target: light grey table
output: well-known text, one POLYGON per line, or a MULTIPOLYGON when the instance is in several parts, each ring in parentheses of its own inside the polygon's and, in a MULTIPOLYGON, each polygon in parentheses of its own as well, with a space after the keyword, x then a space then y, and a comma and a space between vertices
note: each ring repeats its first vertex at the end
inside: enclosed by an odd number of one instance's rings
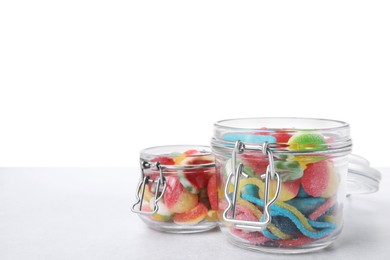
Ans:
MULTIPOLYGON (((286 259, 286 255, 275 255, 249 251, 238 248, 228 243, 217 229, 210 232, 195 234, 164 234, 148 229, 138 217, 130 212, 130 203, 134 201, 134 193, 139 174, 137 168, 0 168, 0 260, 19 259, 211 259, 286 259)), ((390 247, 390 190, 386 187, 390 185, 390 168, 381 168, 383 176, 380 193, 349 197, 346 204, 344 230, 338 241, 332 246, 319 252, 301 255, 291 255, 287 258, 305 259, 389 259, 390 247)))

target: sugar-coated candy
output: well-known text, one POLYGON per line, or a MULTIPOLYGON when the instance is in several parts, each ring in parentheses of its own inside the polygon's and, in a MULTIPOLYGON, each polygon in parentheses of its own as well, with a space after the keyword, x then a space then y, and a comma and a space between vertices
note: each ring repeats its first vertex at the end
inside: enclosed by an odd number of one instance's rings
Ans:
POLYGON ((198 196, 187 191, 180 182, 177 177, 173 176, 167 176, 166 179, 166 190, 164 194, 164 200, 166 205, 172 212, 177 213, 182 213, 187 211, 195 207, 198 202, 198 196))
POLYGON ((299 230, 296 226, 288 217, 282 216, 274 216, 272 219, 272 223, 283 232, 289 234, 295 234, 299 232, 299 230))
POLYGON ((177 175, 181 183, 185 188, 185 189, 191 193, 196 194, 198 194, 200 191, 200 187, 202 187, 198 182, 202 182, 202 180, 200 180, 198 181, 198 178, 201 179, 205 178, 202 176, 197 176, 196 174, 186 173, 186 174, 181 170, 179 170, 177 175))
MULTIPOLYGON (((271 129, 259 129, 259 132, 251 133, 228 133, 223 136, 223 140, 233 142, 239 140, 247 144, 277 143, 276 147, 272 145, 270 150, 274 150, 274 167, 280 178, 281 184, 279 195, 277 199, 270 207, 271 221, 263 231, 240 230, 228 223, 232 234, 251 244, 269 247, 298 248, 306 244, 333 236, 340 227, 340 215, 338 211, 341 206, 337 201, 337 193, 339 186, 340 178, 333 155, 321 151, 328 149, 330 137, 322 134, 317 131, 287 131, 271 129)), ((246 150, 242 153, 238 153, 236 165, 243 164, 243 176, 239 177, 238 194, 236 205, 236 219, 255 222, 264 221, 264 195, 265 183, 262 175, 266 173, 269 162, 268 157, 263 155, 261 151, 246 150)), ((232 167, 231 159, 227 158, 222 164, 222 185, 224 189, 228 175, 235 171, 232 167)), ((271 179, 269 187, 269 200, 274 197, 276 190, 276 179, 271 179)), ((233 177, 226 193, 231 200, 232 198, 234 179, 233 177)), ((219 200, 219 208, 226 209, 224 201, 219 200)))
POLYGON ((254 196, 258 196, 259 194, 259 188, 258 186, 254 184, 249 183, 243 186, 242 187, 240 191, 242 195, 243 194, 246 193, 251 195, 254 196))
POLYGON ((321 155, 294 155, 296 156, 291 156, 287 159, 290 161, 294 161, 298 163, 300 163, 299 164, 303 170, 306 169, 308 164, 314 163, 326 159, 326 157, 321 155))
MULTIPOLYGON (((336 227, 333 223, 312 221, 313 220, 308 219, 299 211, 294 207, 285 203, 281 202, 277 202, 271 206, 271 216, 281 216, 288 217, 296 226, 302 234, 306 236, 314 239, 318 239, 323 237, 331 233, 336 227), (315 230, 319 228, 321 230, 315 230)), ((253 197, 247 194, 243 194, 242 198, 254 203, 259 206, 264 207, 264 201, 255 197, 253 197)))
POLYGON ((288 142, 289 146, 289 149, 294 151, 311 150, 315 151, 318 150, 323 150, 327 148, 327 146, 324 138, 322 135, 313 133, 304 133, 300 134, 297 134, 291 137, 288 142))
POLYGON ((256 216, 252 213, 250 209, 244 206, 240 205, 236 205, 236 219, 241 220, 256 221, 258 220, 256 216))
POLYGON ((207 187, 207 192, 210 205, 212 210, 218 210, 218 206, 217 189, 217 180, 216 175, 214 175, 209 179, 207 187))
POLYGON ((296 197, 299 198, 306 198, 311 197, 310 195, 306 193, 302 186, 301 186, 296 197))
POLYGON ((203 220, 206 216, 208 212, 207 206, 206 208, 203 204, 204 203, 198 203, 196 206, 189 210, 182 213, 178 213, 173 215, 173 220, 176 224, 187 225, 194 225, 198 223, 203 220))
POLYGON ((335 195, 336 194, 339 187, 339 184, 340 180, 338 175, 334 167, 332 166, 331 165, 332 169, 330 170, 329 181, 328 179, 328 184, 325 190, 321 195, 321 196, 325 198, 329 198, 335 195))
MULTIPOLYGON (((284 182, 281 182, 280 192, 277 201, 286 201, 296 197, 300 187, 300 183, 301 181, 300 179, 296 179, 296 180, 284 182)), ((270 197, 271 198, 273 198, 276 192, 277 184, 276 180, 270 180, 270 186, 269 184, 270 193, 269 191, 270 197)), ((263 188, 259 192, 260 198, 264 199, 264 185, 263 188)))
MULTIPOLYGON (((295 197, 296 197, 300 187, 300 179, 298 179, 293 181, 287 182, 282 182, 277 201, 284 201, 289 200, 295 197)), ((263 200, 264 196, 265 183, 261 180, 257 178, 253 177, 254 178, 249 178, 240 180, 239 187, 240 191, 245 186, 249 184, 253 184, 259 187, 258 193, 258 197, 262 198, 263 200)), ((270 180, 269 189, 270 198, 274 197, 276 190, 277 185, 275 180, 270 180)))
POLYGON ((244 165, 244 172, 248 175, 252 177, 256 175, 259 176, 265 173, 269 163, 268 161, 268 157, 263 155, 259 153, 256 154, 252 153, 244 153, 240 155, 241 160, 244 165))
MULTIPOLYGON (((252 203, 242 199, 243 198, 239 198, 238 200, 238 204, 249 210, 259 221, 261 219, 263 214, 262 213, 256 205, 252 204, 252 203)), ((283 232, 274 225, 275 224, 270 223, 268 226, 269 231, 270 229, 271 235, 271 236, 275 236, 282 239, 290 239, 291 237, 290 235, 283 232)))
MULTIPOLYGON (((209 177, 209 171, 206 169, 194 169, 190 170, 182 170, 178 171, 178 176, 180 181, 186 189, 190 192, 195 194, 199 193, 200 189, 206 185, 209 177)), ((213 158, 206 156, 197 156, 193 157, 189 157, 181 161, 179 165, 185 166, 192 165, 207 164, 214 163, 213 158)))
POLYGON ((317 208, 321 206, 326 200, 325 198, 318 197, 298 198, 299 197, 286 201, 286 203, 294 207, 307 217, 312 213, 317 210, 317 208))
MULTIPOLYGON (((172 226, 179 225, 195 225, 202 221, 212 222, 216 222, 218 205, 217 190, 217 178, 214 167, 202 167, 193 169, 164 169, 165 184, 166 188, 162 198, 158 203, 159 208, 157 212, 151 216, 144 216, 152 220, 162 222, 170 222, 172 226)), ((184 152, 173 152, 167 155, 163 155, 157 156, 150 161, 154 162, 158 162, 162 165, 189 166, 208 164, 214 164, 214 157, 197 150, 192 149, 184 152)), ((145 172, 150 181, 145 185, 143 211, 148 212, 152 211, 151 207, 154 205, 155 195, 159 196, 163 190, 162 184, 158 192, 156 189, 156 180, 159 176, 159 171, 153 168, 145 172)), ((195 226, 193 230, 197 230, 195 226)))
POLYGON ((332 198, 327 199, 326 202, 322 203, 316 210, 309 215, 309 219, 314 220, 316 220, 327 212, 332 205, 334 204, 335 198, 332 197, 332 198))
POLYGON ((333 195, 337 188, 337 177, 332 163, 327 160, 323 160, 325 161, 320 161, 312 164, 308 164, 301 179, 303 188, 308 195, 315 197, 328 197, 333 195))

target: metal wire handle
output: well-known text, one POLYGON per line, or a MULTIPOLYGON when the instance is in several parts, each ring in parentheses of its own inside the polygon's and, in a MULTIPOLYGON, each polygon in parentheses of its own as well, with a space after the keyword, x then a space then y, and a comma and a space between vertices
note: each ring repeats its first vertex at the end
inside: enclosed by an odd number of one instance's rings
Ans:
POLYGON ((256 146, 252 145, 246 145, 238 140, 235 144, 232 154, 232 171, 227 178, 225 188, 225 197, 228 202, 228 206, 223 213, 223 219, 227 222, 232 223, 236 228, 248 230, 261 231, 265 229, 271 221, 271 216, 269 212, 270 207, 277 199, 279 195, 281 182, 280 179, 279 174, 275 171, 273 154, 269 147, 268 141, 261 145, 256 146), (248 175, 243 172, 244 165, 240 162, 236 168, 236 155, 244 152, 246 150, 260 150, 263 154, 268 156, 269 163, 265 174, 261 175, 261 178, 265 180, 264 195, 264 204, 263 221, 253 221, 239 220, 235 219, 236 215, 236 211, 237 197, 240 177, 241 175, 248 179, 248 175), (277 185, 274 197, 269 201, 269 179, 277 179, 277 185), (233 186, 234 188, 232 200, 229 196, 229 187, 232 177, 235 177, 233 186), (229 211, 231 211, 231 217, 228 216, 229 211))
POLYGON ((132 212, 144 215, 150 216, 156 213, 159 209, 158 203, 162 198, 165 192, 166 188, 166 183, 165 178, 163 172, 164 167, 158 162, 153 165, 145 161, 141 161, 141 178, 138 184, 136 192, 136 203, 133 204, 131 208, 132 212), (145 191, 145 186, 150 182, 156 182, 156 190, 154 198, 153 209, 150 204, 151 211, 142 211, 142 207, 145 191), (149 176, 145 176, 144 170, 152 167, 153 166, 159 170, 159 177, 155 180, 151 180, 149 176), (160 187, 162 184, 162 189, 159 196, 160 187))
POLYGON ((203 164, 191 165, 163 165, 158 162, 154 162, 146 161, 141 159, 140 162, 141 174, 141 178, 137 186, 136 195, 136 203, 132 204, 131 211, 138 214, 150 216, 156 213, 159 209, 158 202, 162 199, 166 189, 166 180, 164 176, 164 170, 170 171, 189 170, 193 170, 205 168, 214 168, 216 164, 212 162, 203 164), (142 210, 142 206, 145 193, 145 186, 151 182, 156 182, 156 192, 154 198, 153 208, 151 207, 151 211, 146 211, 142 210), (151 168, 155 169, 159 171, 159 177, 153 180, 148 176, 145 175, 144 170, 151 168), (162 189, 160 188, 162 185, 162 189))

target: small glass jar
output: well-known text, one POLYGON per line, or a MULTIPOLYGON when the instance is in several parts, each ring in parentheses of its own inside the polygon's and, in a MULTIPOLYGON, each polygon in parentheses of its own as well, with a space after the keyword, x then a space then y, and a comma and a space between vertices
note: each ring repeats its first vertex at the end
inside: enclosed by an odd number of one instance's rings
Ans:
MULTIPOLYGON (((249 118, 218 121, 215 125, 212 143, 212 150, 215 156, 218 181, 218 215, 221 229, 231 243, 247 249, 278 253, 302 253, 321 249, 331 244, 339 235, 342 229, 343 204, 347 193, 347 175, 352 144, 349 125, 343 122, 331 120, 300 118, 249 118)), ((362 190, 355 184, 362 181, 355 178, 362 175, 355 174, 351 181, 356 193, 362 190)), ((368 168, 356 156, 354 166, 368 168)), ((378 187, 378 178, 375 183, 369 186, 368 191, 375 191, 378 187)))
POLYGON ((192 145, 174 145, 148 148, 141 151, 140 155, 141 177, 136 193, 137 202, 132 207, 132 211, 139 214, 140 218, 151 228, 160 231, 175 233, 192 233, 206 231, 216 227, 217 212, 217 190, 214 157, 211 153, 209 147, 192 145))

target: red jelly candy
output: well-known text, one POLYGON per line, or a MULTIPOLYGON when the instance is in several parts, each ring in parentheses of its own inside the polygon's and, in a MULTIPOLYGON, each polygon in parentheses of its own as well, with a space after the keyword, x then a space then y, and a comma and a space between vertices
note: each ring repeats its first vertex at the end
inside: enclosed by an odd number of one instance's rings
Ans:
POLYGON ((244 164, 244 166, 250 167, 257 175, 264 174, 266 171, 268 164, 268 159, 267 157, 262 155, 246 154, 241 154, 241 157, 244 164))
POLYGON ((158 156, 160 157, 156 157, 150 161, 153 162, 158 162, 163 165, 174 165, 175 163, 173 159, 169 157, 163 156, 158 156))
POLYGON ((211 208, 214 210, 218 210, 218 205, 217 192, 217 188, 216 175, 214 175, 209 179, 207 187, 208 196, 211 208))
POLYGON ((302 186, 306 193, 308 193, 310 196, 317 197, 321 196, 328 188, 332 165, 328 161, 323 160, 315 163, 308 164, 306 169, 304 171, 303 175, 301 179, 302 186))
POLYGON ((182 213, 178 213, 174 214, 173 220, 176 224, 189 225, 193 225, 198 223, 203 220, 206 216, 208 212, 208 210, 202 203, 198 203, 195 207, 187 211, 182 213))
MULTIPOLYGON (((198 193, 201 188, 206 187, 209 177, 209 173, 212 171, 208 169, 210 168, 204 169, 206 168, 200 168, 202 169, 183 170, 182 175, 179 176, 182 183, 190 192, 194 193, 198 193)), ((187 158, 181 162, 181 165, 194 165, 214 163, 213 159, 209 157, 189 157, 191 158, 187 158)))

